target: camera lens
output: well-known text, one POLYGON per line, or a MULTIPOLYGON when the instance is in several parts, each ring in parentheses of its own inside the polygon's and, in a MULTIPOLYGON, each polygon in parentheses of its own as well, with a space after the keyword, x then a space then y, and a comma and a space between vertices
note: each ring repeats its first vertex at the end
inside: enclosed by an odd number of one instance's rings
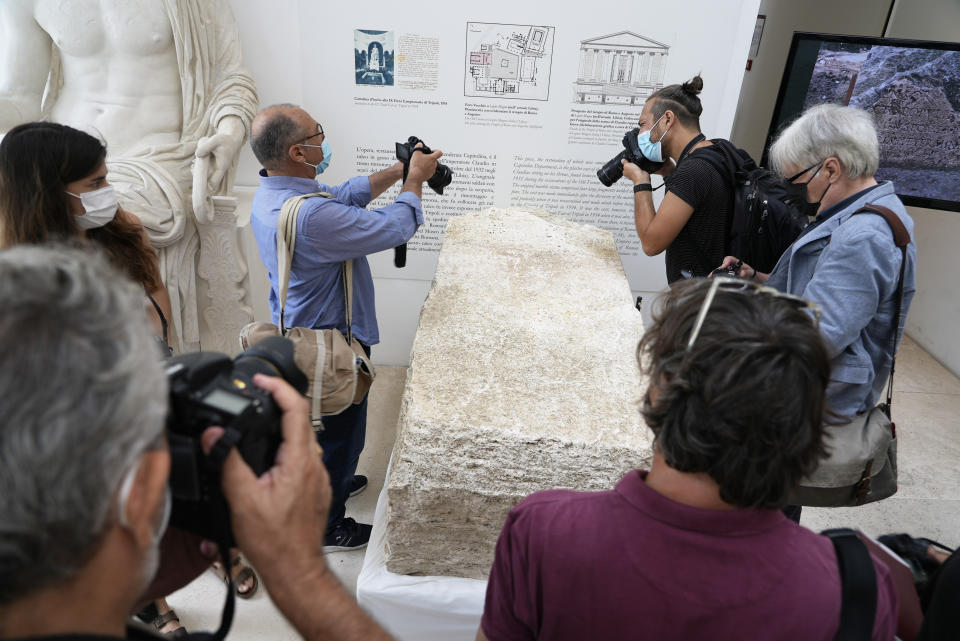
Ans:
POLYGON ((279 336, 272 336, 264 339, 249 348, 235 359, 235 371, 244 373, 252 378, 253 374, 258 373, 282 377, 301 393, 306 391, 308 383, 306 377, 295 362, 292 342, 279 336))
POLYGON ((453 173, 448 166, 438 163, 437 168, 434 174, 427 182, 428 186, 439 195, 442 195, 444 187, 448 186, 452 181, 453 173))
POLYGON ((609 187, 623 177, 623 167, 621 161, 628 155, 625 149, 601 167, 597 172, 598 178, 603 185, 609 187))

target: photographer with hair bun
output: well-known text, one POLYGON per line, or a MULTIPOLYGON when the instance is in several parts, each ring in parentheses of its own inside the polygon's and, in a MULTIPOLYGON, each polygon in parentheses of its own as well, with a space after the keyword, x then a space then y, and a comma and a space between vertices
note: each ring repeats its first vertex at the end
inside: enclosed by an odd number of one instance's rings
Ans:
POLYGON ((638 142, 641 151, 649 160, 666 163, 656 173, 664 177, 666 192, 659 208, 654 208, 650 174, 634 164, 624 160, 624 176, 633 181, 635 224, 645 255, 654 256, 666 250, 666 273, 669 284, 687 276, 707 276, 728 252, 728 233, 732 215, 730 189, 724 178, 710 162, 699 156, 698 150, 713 144, 700 130, 701 101, 698 96, 704 84, 698 74, 688 82, 667 86, 652 94, 645 103, 638 124, 641 131, 638 142))

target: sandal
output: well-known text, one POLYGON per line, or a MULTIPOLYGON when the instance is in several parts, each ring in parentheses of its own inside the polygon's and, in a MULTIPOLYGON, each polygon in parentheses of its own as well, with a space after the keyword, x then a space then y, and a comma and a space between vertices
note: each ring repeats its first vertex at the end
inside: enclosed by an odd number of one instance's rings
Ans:
MULTIPOLYGON (((239 598, 248 599, 252 597, 257 591, 259 584, 258 578, 253 568, 243 563, 240 554, 232 555, 232 567, 231 571, 234 575, 233 580, 235 593, 239 598), (247 590, 241 591, 243 585, 252 579, 252 583, 247 590), (240 568, 239 572, 236 568, 240 568)), ((221 562, 217 561, 212 564, 211 569, 223 580, 225 584, 229 585, 229 578, 225 571, 221 562)))
POLYGON ((144 609, 137 613, 137 618, 151 626, 155 629, 157 633, 169 638, 181 638, 188 635, 186 628, 181 625, 178 616, 172 608, 163 614, 160 614, 154 602, 150 602, 144 609), (173 629, 166 632, 162 629, 172 622, 175 622, 178 626, 173 629))

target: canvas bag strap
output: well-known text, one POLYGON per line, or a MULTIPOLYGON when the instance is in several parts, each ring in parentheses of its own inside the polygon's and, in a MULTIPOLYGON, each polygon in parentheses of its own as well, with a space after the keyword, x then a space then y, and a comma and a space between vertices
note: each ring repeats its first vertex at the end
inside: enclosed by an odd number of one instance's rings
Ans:
POLYGON ((341 263, 341 268, 342 278, 346 308, 345 309, 345 316, 347 328, 347 340, 348 344, 352 344, 352 315, 353 293, 353 258, 341 263))
POLYGON ((278 217, 276 236, 278 294, 280 309, 280 328, 281 335, 287 335, 284 321, 285 307, 293 255, 295 247, 298 213, 304 201, 312 197, 319 197, 332 198, 331 194, 324 192, 315 192, 289 198, 284 203, 278 217))
POLYGON ((910 236, 901 219, 888 208, 878 205, 867 203, 853 214, 872 213, 882 216, 890 227, 893 234, 895 245, 901 249, 902 256, 896 292, 895 313, 893 319, 893 328, 890 352, 891 352, 891 369, 888 381, 886 403, 886 413, 889 419, 892 413, 892 398, 896 351, 896 342, 902 308, 905 268, 907 257, 907 247, 911 241, 910 236))

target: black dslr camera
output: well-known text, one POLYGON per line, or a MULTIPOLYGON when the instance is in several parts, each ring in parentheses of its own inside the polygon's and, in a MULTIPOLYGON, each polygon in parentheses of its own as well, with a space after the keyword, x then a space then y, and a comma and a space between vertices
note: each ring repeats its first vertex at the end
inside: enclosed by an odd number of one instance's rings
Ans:
MULTIPOLYGON (((396 142, 396 157, 403 165, 403 180, 406 180, 408 173, 410 160, 415 152, 421 152, 427 154, 433 153, 431 149, 425 145, 422 140, 414 136, 410 136, 406 143, 396 142), (422 147, 416 148, 417 143, 423 143, 422 147)), ((428 179, 427 184, 433 191, 440 195, 444 194, 442 190, 452 182, 453 173, 448 166, 438 162, 436 171, 432 177, 428 179)))
POLYGON ((622 142, 625 149, 605 164, 597 171, 597 175, 602 184, 608 187, 622 178, 623 174, 623 168, 621 160, 625 159, 651 174, 659 169, 665 164, 661 162, 655 162, 646 158, 639 149, 637 138, 640 132, 638 127, 625 133, 622 142))
MULTIPOLYGON (((406 142, 396 142, 396 157, 403 165, 403 177, 402 182, 406 181, 408 174, 410 160, 415 152, 420 152, 428 154, 432 153, 431 149, 425 145, 422 140, 415 136, 410 136, 406 142), (423 143, 422 147, 416 148, 417 143, 423 143)), ((443 195, 443 189, 451 183, 453 174, 449 167, 438 162, 436 171, 427 181, 428 186, 439 195, 443 195)), ((406 243, 395 248, 394 265, 399 268, 404 267, 406 260, 406 243)))
POLYGON ((282 337, 268 337, 231 360, 224 354, 209 352, 189 353, 170 359, 165 370, 169 379, 170 401, 167 429, 171 458, 170 484, 173 501, 171 524, 223 545, 235 547, 228 507, 220 484, 222 463, 232 446, 236 444, 242 457, 258 476, 273 467, 278 447, 282 441, 281 412, 269 392, 253 385, 253 375, 259 373, 282 377, 302 394, 307 388, 307 379, 295 363, 292 342, 282 337), (225 428, 225 433, 209 456, 201 450, 201 434, 213 424, 225 428))

